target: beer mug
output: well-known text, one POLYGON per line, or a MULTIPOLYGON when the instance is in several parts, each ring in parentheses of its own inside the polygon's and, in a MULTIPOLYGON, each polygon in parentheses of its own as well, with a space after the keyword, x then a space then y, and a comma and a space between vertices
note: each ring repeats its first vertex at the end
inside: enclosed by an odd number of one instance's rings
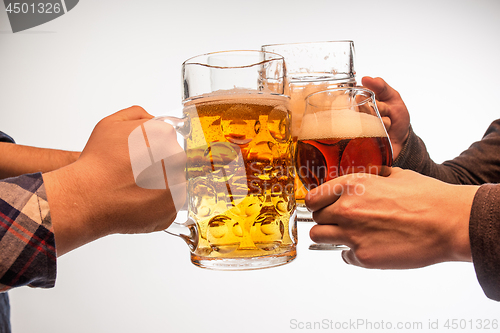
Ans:
MULTIPOLYGON (((393 160, 392 155, 392 147, 376 105, 374 93, 367 89, 359 87, 345 87, 317 92, 310 95, 306 98, 306 106, 298 136, 296 151, 296 170, 299 178, 308 191, 330 180, 343 175, 353 173, 368 173, 386 176, 390 174, 393 160)), ((329 244, 317 244, 309 248, 316 250, 335 249, 329 244)))
MULTIPOLYGON (((273 44, 262 46, 262 50, 279 54, 283 56, 287 65, 285 94, 290 96, 290 108, 292 116, 291 132, 294 143, 296 142, 305 108, 305 101, 307 96, 315 92, 332 88, 356 86, 355 57, 354 44, 352 40, 340 41, 313 42, 297 43, 273 44)), ((297 218, 299 222, 312 222, 311 213, 306 209, 304 200, 307 191, 296 176, 295 190, 297 205, 297 218)))
POLYGON ((266 268, 288 263, 296 257, 297 236, 295 214, 293 149, 290 133, 289 97, 284 95, 285 64, 283 57, 272 53, 257 51, 227 51, 201 55, 185 61, 182 66, 183 92, 183 118, 166 116, 155 119, 172 125, 183 136, 186 155, 187 205, 187 221, 175 222, 165 231, 181 237, 190 245, 192 263, 200 267, 225 270, 237 270, 266 268))

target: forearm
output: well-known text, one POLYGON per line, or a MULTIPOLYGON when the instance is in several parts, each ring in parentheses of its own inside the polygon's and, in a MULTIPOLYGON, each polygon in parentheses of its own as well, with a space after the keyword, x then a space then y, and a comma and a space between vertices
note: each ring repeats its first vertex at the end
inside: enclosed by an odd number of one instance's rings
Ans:
POLYGON ((72 163, 78 159, 80 152, 34 147, 15 144, 4 142, 0 142, 0 156, 3 156, 0 160, 0 179, 38 172, 48 172, 72 163))
MULTIPOLYGON (((43 174, 47 197, 50 208, 58 256, 109 234, 124 233, 143 233, 164 230, 172 223, 176 215, 176 208, 169 188, 159 189, 142 188, 137 185, 132 168, 129 140, 131 133, 135 130, 142 131, 141 126, 153 117, 141 108, 136 106, 118 112, 101 120, 94 129, 81 155, 76 162, 43 174)), ((166 124, 157 130, 155 140, 164 145, 171 146, 172 155, 183 151, 177 142, 176 133, 172 126, 166 124)), ((185 159, 178 159, 177 163, 170 165, 174 179, 184 179, 185 159)), ((177 193, 184 197, 186 193, 177 193)))
POLYGON ((421 174, 435 178, 448 183, 457 184, 461 183, 456 177, 454 170, 445 166, 439 165, 432 160, 429 155, 424 142, 414 132, 412 128, 410 129, 409 135, 402 149, 394 162, 394 166, 415 171, 421 174))
POLYGON ((92 203, 99 202, 96 199, 98 194, 93 191, 92 187, 96 187, 94 182, 84 180, 92 178, 85 175, 87 170, 82 170, 74 167, 74 165, 70 165, 54 171, 43 174, 43 178, 51 211, 51 216, 57 250, 57 257, 86 244, 106 235, 106 232, 99 228, 100 224, 95 222, 100 221, 99 216, 92 216, 92 203))
POLYGON ((430 157, 426 149, 424 142, 411 130, 407 141, 398 157, 394 162, 394 166, 412 170, 420 173, 452 184, 479 185, 486 183, 498 183, 500 180, 500 155, 498 155, 497 150, 500 145, 500 125, 497 121, 492 124, 481 141, 475 143, 457 157, 453 159, 440 164, 435 163, 430 157))

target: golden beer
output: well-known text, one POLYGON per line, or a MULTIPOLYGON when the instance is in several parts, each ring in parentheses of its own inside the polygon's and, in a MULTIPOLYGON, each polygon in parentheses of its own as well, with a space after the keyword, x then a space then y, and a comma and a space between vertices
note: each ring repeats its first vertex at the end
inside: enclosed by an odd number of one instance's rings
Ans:
POLYGON ((191 126, 190 135, 186 138, 187 174, 189 196, 188 209, 191 219, 197 224, 198 240, 196 248, 192 254, 192 262, 210 259, 289 255, 295 256, 297 238, 294 217, 295 206, 294 189, 294 170, 291 137, 289 131, 289 121, 288 98, 281 95, 237 92, 225 95, 212 95, 195 99, 185 104, 184 115, 189 117, 191 126))

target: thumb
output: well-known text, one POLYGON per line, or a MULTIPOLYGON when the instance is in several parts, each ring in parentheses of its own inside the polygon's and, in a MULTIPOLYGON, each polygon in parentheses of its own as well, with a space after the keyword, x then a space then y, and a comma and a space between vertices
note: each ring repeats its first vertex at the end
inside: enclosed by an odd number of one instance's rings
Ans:
POLYGON ((372 78, 367 76, 362 78, 362 85, 371 90, 375 93, 377 100, 382 101, 387 101, 400 95, 380 77, 372 78))

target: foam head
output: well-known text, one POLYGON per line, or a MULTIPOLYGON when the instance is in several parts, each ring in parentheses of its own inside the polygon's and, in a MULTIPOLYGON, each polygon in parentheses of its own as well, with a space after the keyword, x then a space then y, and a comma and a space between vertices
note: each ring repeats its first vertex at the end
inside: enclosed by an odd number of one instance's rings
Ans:
POLYGON ((340 109, 338 110, 328 110, 305 114, 303 118, 300 132, 298 138, 300 140, 329 139, 335 138, 338 139, 343 139, 363 137, 386 137, 387 135, 381 119, 376 116, 362 112, 357 112, 350 109, 340 109))

